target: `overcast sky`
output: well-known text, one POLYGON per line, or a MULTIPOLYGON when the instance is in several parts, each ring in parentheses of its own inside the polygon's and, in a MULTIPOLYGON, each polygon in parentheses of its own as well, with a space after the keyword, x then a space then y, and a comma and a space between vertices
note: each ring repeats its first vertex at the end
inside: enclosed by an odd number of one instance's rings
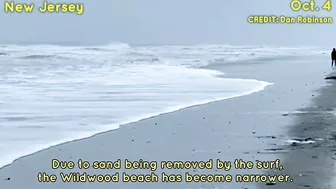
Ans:
MULTIPOLYGON (((292 16, 297 15, 289 8, 290 0, 81 0, 56 0, 48 2, 83 2, 85 6, 85 11, 83 15, 67 14, 43 14, 36 11, 32 14, 22 13, 4 13, 4 4, 2 0, 0 18, 1 28, 0 43, 13 43, 17 44, 28 43, 76 44, 80 45, 103 44, 111 42, 122 42, 132 44, 177 44, 222 43, 237 45, 247 44, 268 45, 328 45, 336 43, 336 19, 334 24, 310 24, 306 25, 294 24, 278 24, 252 25, 247 22, 247 16, 253 14, 270 14, 292 16)), ((336 7, 330 12, 312 12, 311 15, 322 16, 335 16, 336 7)), ((28 3, 36 2, 36 6, 42 6, 43 0, 16 0, 15 3, 22 2, 28 3)), ((326 0, 316 0, 320 5, 326 0)))

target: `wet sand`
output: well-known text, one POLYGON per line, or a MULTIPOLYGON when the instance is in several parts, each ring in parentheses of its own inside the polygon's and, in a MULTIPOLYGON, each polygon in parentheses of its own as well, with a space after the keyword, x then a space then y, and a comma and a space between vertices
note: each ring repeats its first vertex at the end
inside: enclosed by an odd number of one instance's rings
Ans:
MULTIPOLYGON (((328 82, 329 86, 326 86, 317 91, 319 95, 313 97, 312 104, 311 106, 305 108, 301 108, 302 113, 289 115, 290 116, 294 117, 294 122, 288 131, 287 135, 294 139, 295 137, 297 141, 283 147, 289 152, 279 157, 283 162, 283 166, 287 168, 283 172, 292 176, 295 182, 278 184, 273 188, 309 188, 328 189, 335 188, 335 178, 336 142, 336 129, 335 125, 336 121, 336 113, 335 109, 336 105, 336 101, 335 97, 336 91, 336 80, 329 80, 328 82), (308 144, 302 144, 301 142, 306 143, 308 144)), ((336 72, 332 72, 329 76, 336 75, 336 72)), ((261 187, 265 189, 269 187, 261 187)), ((272 172, 268 171, 267 174, 272 172)))
MULTIPOLYGON (((271 61, 246 62, 235 65, 228 65, 216 64, 206 68, 220 70, 226 74, 222 77, 248 78, 263 80, 274 83, 263 91, 249 95, 192 107, 125 125, 117 130, 100 134, 86 139, 71 142, 53 147, 19 159, 10 165, 0 169, 0 183, 1 189, 11 189, 32 188, 36 189, 85 188, 159 188, 258 188, 270 187, 297 188, 297 186, 316 188, 331 188, 333 173, 332 159, 335 152, 332 124, 334 119, 330 112, 334 106, 333 98, 336 88, 329 84, 324 78, 330 70, 329 65, 325 63, 328 59, 321 57, 306 60, 302 58, 271 61), (52 159, 77 162, 79 158, 90 162, 109 160, 114 161, 118 159, 158 161, 172 161, 176 160, 187 161, 216 159, 231 161, 238 159, 255 162, 259 160, 270 161, 279 158, 284 168, 283 173, 289 173, 294 181, 290 183, 278 183, 274 185, 266 185, 266 183, 168 183, 97 183, 63 183, 59 177, 57 182, 41 183, 37 182, 37 173, 42 172, 59 176, 60 172, 66 173, 75 172, 86 172, 90 174, 112 174, 116 172, 131 174, 150 174, 151 170, 140 169, 134 170, 95 170, 91 168, 84 170, 76 168, 72 170, 51 169, 52 159), (302 144, 292 145, 291 139, 297 138, 317 140, 316 138, 325 139, 312 144, 302 144), (312 112, 328 111, 323 113, 298 113, 297 110, 312 112)), ((154 173, 160 176, 163 171, 167 174, 183 174, 187 172, 194 174, 243 174, 248 173, 269 174, 275 172, 255 169, 229 170, 158 170, 154 173)))

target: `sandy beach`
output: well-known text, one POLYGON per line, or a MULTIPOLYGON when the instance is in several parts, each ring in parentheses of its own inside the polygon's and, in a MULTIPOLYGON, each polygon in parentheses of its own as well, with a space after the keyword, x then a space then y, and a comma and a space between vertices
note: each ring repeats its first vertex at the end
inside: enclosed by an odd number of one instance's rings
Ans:
POLYGON ((281 1, 257 0, 253 1, 187 1, 170 0, 126 1, 102 0, 98 2, 77 0, 49 1, 20 0, 12 1, 5 0, 0 5, 0 21, 3 25, 0 37, 0 189, 218 189, 336 189, 336 130, 334 126, 336 122, 336 47, 332 39, 335 26, 333 21, 336 13, 331 0, 303 2, 299 0, 281 1))
MULTIPOLYGON (((329 56, 321 56, 311 57, 289 57, 275 60, 251 61, 240 62, 236 64, 213 64, 204 68, 225 72, 221 77, 255 79, 274 83, 264 90, 253 94, 192 107, 146 119, 133 123, 122 125, 119 129, 99 134, 89 138, 70 142, 47 149, 19 159, 13 163, 0 169, 0 189, 11 189, 32 188, 36 189, 113 188, 133 189, 146 188, 179 188, 183 189, 206 188, 249 188, 333 188, 335 148, 335 129, 331 128, 335 121, 333 110, 336 104, 334 97, 336 90, 332 80, 327 82, 324 78, 331 72, 329 56), (153 171, 146 169, 123 169, 118 170, 110 169, 104 170, 90 168, 86 170, 75 168, 71 170, 67 169, 52 169, 52 159, 77 162, 79 159, 91 162, 125 160, 136 161, 140 159, 150 161, 206 161, 210 159, 226 161, 233 161, 238 158, 247 161, 272 161, 276 159, 280 159, 283 169, 281 174, 289 174, 294 181, 287 183, 278 183, 271 185, 264 183, 217 183, 213 182, 203 183, 165 183, 161 182, 151 183, 98 183, 63 183, 60 177, 60 173, 78 172, 92 174, 113 174, 117 172, 131 174, 149 174, 153 171), (58 178, 56 182, 38 182, 38 172, 44 172, 50 175, 55 174, 58 178)), ((187 172, 191 174, 273 174, 279 172, 272 170, 254 169, 208 170, 195 169, 185 170, 155 170, 156 175, 167 174, 179 174, 183 175, 187 172)))

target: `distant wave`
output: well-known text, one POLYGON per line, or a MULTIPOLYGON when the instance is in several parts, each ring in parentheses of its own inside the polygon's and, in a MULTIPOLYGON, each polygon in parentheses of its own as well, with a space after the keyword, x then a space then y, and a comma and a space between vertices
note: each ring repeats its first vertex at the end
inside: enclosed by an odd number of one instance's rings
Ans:
POLYGON ((83 50, 96 51, 107 51, 109 50, 105 48, 93 47, 86 47, 88 48, 83 48, 83 50))
POLYGON ((262 60, 285 59, 288 57, 300 55, 307 55, 326 54, 327 49, 319 47, 293 47, 271 46, 234 46, 227 44, 221 44, 215 45, 211 44, 189 45, 149 46, 134 46, 124 43, 111 43, 106 45, 96 46, 69 46, 47 45, 31 45, 27 46, 11 45, 0 46, 0 55, 1 59, 7 58, 11 59, 32 60, 42 60, 51 59, 56 60, 63 59, 81 61, 88 61, 95 63, 120 62, 120 64, 128 63, 151 62, 161 62, 170 65, 180 65, 192 67, 200 67, 212 64, 234 63, 235 62, 251 60, 262 60), (10 52, 9 54, 4 52, 10 52))
POLYGON ((131 46, 127 44, 123 43, 113 43, 109 44, 100 46, 93 46, 80 48, 84 50, 95 51, 109 51, 125 49, 131 48, 131 46))
POLYGON ((20 57, 20 59, 47 59, 58 58, 62 58, 55 55, 28 55, 26 56, 20 57))
POLYGON ((99 51, 107 51, 112 50, 125 49, 130 48, 132 47, 128 44, 124 43, 109 43, 109 44, 97 46, 91 46, 83 47, 82 49, 88 50, 99 51))

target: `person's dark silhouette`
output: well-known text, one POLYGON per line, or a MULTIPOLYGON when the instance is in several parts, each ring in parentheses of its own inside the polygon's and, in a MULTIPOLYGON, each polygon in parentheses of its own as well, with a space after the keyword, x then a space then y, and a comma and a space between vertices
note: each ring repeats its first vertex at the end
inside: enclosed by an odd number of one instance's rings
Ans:
POLYGON ((331 65, 333 68, 334 65, 334 61, 335 63, 335 67, 336 65, 336 51, 334 47, 333 50, 331 53, 331 57, 332 61, 331 65))

